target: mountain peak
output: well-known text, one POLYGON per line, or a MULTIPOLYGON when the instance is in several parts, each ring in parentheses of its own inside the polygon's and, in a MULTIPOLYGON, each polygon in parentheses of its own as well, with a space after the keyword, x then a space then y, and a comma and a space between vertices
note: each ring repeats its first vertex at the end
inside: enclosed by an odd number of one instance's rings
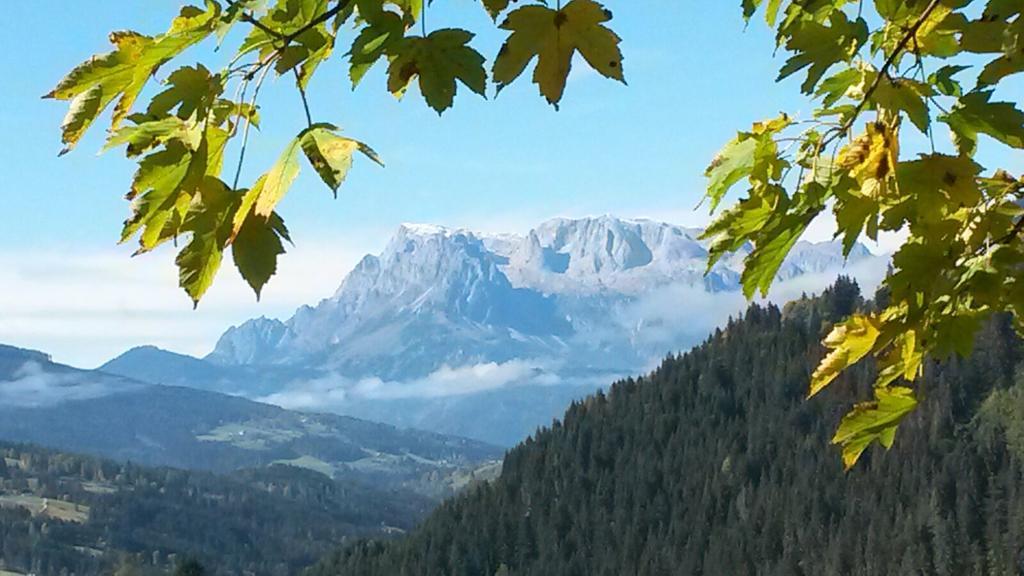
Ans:
POLYGON ((460 233, 472 233, 464 229, 451 228, 440 225, 425 223, 404 223, 399 226, 398 234, 425 236, 434 236, 438 235, 445 236, 449 236, 460 233))
MULTIPOLYGON (((687 310, 687 303, 674 300, 679 290, 738 293, 742 252, 725 259, 705 275, 708 249, 700 230, 648 219, 625 219, 606 214, 581 218, 556 218, 543 222, 524 235, 480 234, 470 230, 427 224, 402 224, 379 255, 367 255, 345 278, 336 292, 317 305, 300 307, 288 322, 259 318, 227 330, 208 359, 219 364, 316 368, 356 379, 369 377, 398 382, 419 381, 448 366, 448 370, 528 359, 541 364, 562 363, 568 353, 586 370, 635 369, 652 356, 693 343, 696 318, 707 310, 687 310), (666 306, 694 316, 685 322, 672 322, 653 310, 666 306)), ((800 242, 778 276, 782 279, 835 270, 845 265, 841 244, 800 242)), ((850 260, 871 256, 858 246, 850 260)))
POLYGON ((52 362, 52 357, 48 354, 36 350, 26 349, 8 345, 0 344, 0 361, 9 361, 11 362, 18 361, 22 362, 27 361, 33 361, 45 363, 52 362))
POLYGON ((236 364, 259 363, 287 336, 288 328, 283 322, 262 316, 255 319, 249 320, 238 326, 233 326, 226 331, 218 341, 213 351, 205 358, 209 361, 220 364, 236 364))

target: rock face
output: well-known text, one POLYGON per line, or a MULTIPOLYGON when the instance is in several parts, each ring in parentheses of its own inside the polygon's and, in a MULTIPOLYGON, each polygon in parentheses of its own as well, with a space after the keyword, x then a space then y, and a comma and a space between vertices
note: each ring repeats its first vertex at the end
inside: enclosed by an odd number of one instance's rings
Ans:
MULTIPOLYGON (((551 397, 571 397, 610 382, 613 377, 649 368, 666 353, 688 347, 744 304, 738 293, 742 259, 749 247, 719 262, 705 275, 708 244, 699 238, 701 230, 647 220, 628 220, 606 217, 550 220, 523 235, 482 235, 466 230, 427 225, 402 225, 381 254, 366 256, 343 281, 335 294, 316 305, 302 307, 286 322, 260 318, 227 330, 206 360, 211 370, 259 369, 274 374, 272 386, 249 373, 248 380, 261 383, 249 392, 237 381, 222 390, 267 398, 286 406, 333 410, 437 430, 464 432, 468 429, 445 418, 491 418, 510 404, 529 412, 531 396, 539 397, 537 413, 524 419, 516 413, 514 431, 486 437, 487 441, 513 442, 563 410, 551 397)), ((778 274, 780 282, 803 277, 824 287, 845 267, 881 260, 858 244, 846 259, 838 242, 799 243, 778 274)), ((152 379, 132 368, 127 375, 152 379)))
POLYGON ((366 256, 345 279, 335 294, 314 307, 301 307, 286 324, 263 319, 253 320, 226 332, 207 359, 221 365, 276 364, 314 364, 355 376, 372 375, 386 379, 431 372, 443 366, 490 361, 503 362, 548 351, 572 328, 560 315, 553 299, 533 290, 514 287, 500 268, 502 258, 487 249, 482 240, 472 232, 419 225, 403 225, 380 256, 366 256))
POLYGON ((232 327, 222 336, 216 349, 208 358, 218 363, 235 364, 259 364, 266 355, 273 352, 289 332, 287 326, 279 320, 261 317, 250 321, 238 327, 232 327))

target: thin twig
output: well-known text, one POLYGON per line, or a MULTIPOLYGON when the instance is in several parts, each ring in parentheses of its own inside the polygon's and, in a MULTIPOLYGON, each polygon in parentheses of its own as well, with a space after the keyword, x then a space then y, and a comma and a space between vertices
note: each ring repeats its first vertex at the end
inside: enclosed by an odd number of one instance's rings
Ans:
POLYGON ((941 0, 932 0, 885 61, 869 87, 849 118, 840 128, 837 132, 824 140, 824 144, 830 143, 835 138, 840 137, 850 129, 864 110, 874 93, 880 85, 883 78, 888 76, 889 70, 896 62, 911 40, 915 40, 917 33, 934 10, 941 4, 941 0))
MULTIPOLYGON (((232 189, 237 189, 246 153, 248 138, 251 126, 251 115, 246 115, 245 123, 245 127, 243 131, 242 142, 235 174, 233 182, 232 189)), ((255 110, 255 103, 263 83, 270 69, 268 66, 263 71, 255 86, 253 95, 250 104, 251 109, 255 110)))
MULTIPOLYGON (((240 17, 240 19, 250 24, 278 40, 282 40, 285 47, 297 38, 307 31, 327 21, 347 8, 352 0, 340 0, 334 7, 326 11, 303 26, 294 32, 286 35, 272 29, 261 22, 249 13, 243 12, 240 17)), ((235 0, 227 0, 229 4, 233 6, 238 4, 235 0)))
MULTIPOLYGON (((249 82, 259 74, 250 103, 251 110, 255 110, 257 98, 261 88, 271 68, 270 64, 275 61, 292 42, 304 33, 329 20, 344 10, 351 4, 352 0, 339 0, 335 6, 310 21, 291 34, 283 34, 265 25, 252 15, 243 11, 240 16, 241 20, 250 24, 281 42, 271 54, 257 62, 244 66, 253 68, 244 74, 243 81, 247 87, 249 82)), ((247 149, 248 136, 251 128, 251 115, 246 114, 242 138, 242 142, 232 188, 237 189, 247 149)), ((312 119, 305 91, 299 80, 298 71, 295 69, 296 81, 302 100, 308 125, 312 126, 312 119)), ((226 0, 230 6, 239 6, 236 0, 226 0)))

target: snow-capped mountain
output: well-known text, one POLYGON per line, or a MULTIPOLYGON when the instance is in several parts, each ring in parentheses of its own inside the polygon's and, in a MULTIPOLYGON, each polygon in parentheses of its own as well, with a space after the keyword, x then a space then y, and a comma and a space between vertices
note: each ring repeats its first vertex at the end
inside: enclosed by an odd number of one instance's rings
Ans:
MULTIPOLYGON (((614 377, 646 369, 666 353, 687 348, 746 304, 738 293, 744 251, 724 259, 705 275, 708 244, 699 238, 701 230, 661 222, 604 217, 550 220, 523 235, 486 235, 429 225, 402 225, 380 255, 368 255, 345 277, 336 293, 314 306, 303 306, 287 321, 259 318, 227 330, 206 360, 210 368, 248 370, 263 366, 280 388, 268 394, 265 381, 251 394, 290 407, 328 409, 394 423, 467 434, 499 442, 515 440, 562 411, 564 398, 610 383, 614 377), (506 414, 519 424, 501 423, 499 416, 514 395, 517 414, 506 414), (490 423, 499 433, 477 433, 464 420, 490 423)), ((779 273, 780 282, 803 279, 801 290, 825 287, 841 271, 881 261, 860 245, 845 259, 839 242, 798 243, 779 273)))

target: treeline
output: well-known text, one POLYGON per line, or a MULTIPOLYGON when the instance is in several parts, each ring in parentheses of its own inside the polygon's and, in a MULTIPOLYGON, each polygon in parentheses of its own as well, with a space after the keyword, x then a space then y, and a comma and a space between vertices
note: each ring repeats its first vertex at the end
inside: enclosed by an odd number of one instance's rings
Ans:
POLYGON ((341 541, 372 535, 384 537, 409 529, 434 506, 428 499, 409 493, 379 490, 351 482, 338 482, 312 471, 280 465, 225 476, 166 468, 150 468, 19 445, 0 444, 0 569, 43 575, 145 575, 169 572, 190 557, 196 559, 208 575, 290 575, 316 561, 341 541))
POLYGON ((944 575, 1010 576, 1024 573, 1024 385, 1014 381, 1022 348, 1005 318, 987 325, 971 358, 929 364, 920 387, 922 406, 901 428, 891 453, 873 447, 854 471, 844 474, 838 452, 828 442, 850 403, 867 398, 873 376, 870 364, 854 369, 820 398, 805 400, 808 379, 822 353, 819 340, 835 320, 872 303, 863 302, 855 284, 843 279, 819 298, 799 300, 783 309, 754 306, 691 352, 668 359, 650 376, 627 380, 570 408, 563 421, 510 451, 499 480, 448 501, 408 537, 388 542, 369 541, 343 547, 308 572, 309 576, 612 576, 699 575, 703 576, 944 575))

